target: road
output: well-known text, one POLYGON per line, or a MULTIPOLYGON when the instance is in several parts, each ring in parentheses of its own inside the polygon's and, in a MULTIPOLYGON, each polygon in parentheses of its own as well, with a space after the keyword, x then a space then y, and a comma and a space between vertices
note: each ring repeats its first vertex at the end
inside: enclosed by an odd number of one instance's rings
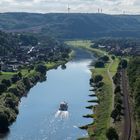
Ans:
POLYGON ((131 118, 130 114, 129 99, 128 101, 129 97, 129 93, 128 82, 127 77, 126 70, 122 69, 121 74, 122 72, 121 76, 122 74, 121 78, 121 82, 122 88, 123 98, 124 112, 124 120, 123 131, 121 140, 131 140, 131 118))
MULTIPOLYGON (((107 70, 107 73, 109 78, 112 83, 112 111, 114 108, 114 94, 115 86, 113 81, 113 77, 110 71, 110 69, 114 61, 110 58, 111 61, 107 70)), ((110 126, 113 126, 113 119, 111 117, 110 122, 110 126)))

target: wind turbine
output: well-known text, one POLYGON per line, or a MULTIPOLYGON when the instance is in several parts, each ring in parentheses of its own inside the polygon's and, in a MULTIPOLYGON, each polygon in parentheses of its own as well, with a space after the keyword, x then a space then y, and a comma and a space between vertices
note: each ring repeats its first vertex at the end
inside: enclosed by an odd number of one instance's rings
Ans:
POLYGON ((68 12, 69 14, 71 9, 68 3, 68 12))

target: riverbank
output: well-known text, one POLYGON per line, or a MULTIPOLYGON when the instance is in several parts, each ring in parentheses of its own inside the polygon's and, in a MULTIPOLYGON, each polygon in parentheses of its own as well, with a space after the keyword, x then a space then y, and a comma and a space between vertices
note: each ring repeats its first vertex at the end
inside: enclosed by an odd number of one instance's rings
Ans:
POLYGON ((93 44, 89 41, 68 41, 68 44, 72 46, 79 47, 83 48, 92 52, 96 54, 97 57, 100 57, 106 55, 108 56, 110 60, 109 61, 105 66, 104 68, 91 68, 92 76, 93 79, 95 75, 100 75, 103 77, 103 81, 104 85, 98 89, 95 90, 95 95, 97 96, 99 104, 95 106, 91 106, 88 108, 93 110, 93 114, 89 114, 88 117, 92 118, 95 120, 91 124, 81 127, 83 129, 87 129, 89 136, 89 138, 82 138, 78 140, 85 140, 92 139, 96 138, 96 140, 106 140, 106 132, 109 127, 112 126, 112 121, 110 116, 114 106, 114 92, 113 94, 114 87, 113 83, 112 76, 114 76, 117 71, 118 64, 119 62, 118 58, 114 60, 111 57, 108 53, 103 50, 101 50, 89 47, 93 44))

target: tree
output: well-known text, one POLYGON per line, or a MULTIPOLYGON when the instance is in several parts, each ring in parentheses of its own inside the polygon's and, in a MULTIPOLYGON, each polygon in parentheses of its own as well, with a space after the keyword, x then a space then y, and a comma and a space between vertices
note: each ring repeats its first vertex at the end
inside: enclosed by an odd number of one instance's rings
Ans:
POLYGON ((115 56, 111 56, 111 59, 114 60, 115 60, 115 56))
POLYGON ((104 84, 105 83, 101 81, 99 82, 98 83, 96 86, 98 88, 102 87, 104 84))
POLYGON ((95 61, 95 65, 94 63, 95 68, 103 68, 105 66, 103 61, 97 61, 96 63, 95 61))
POLYGON ((128 60, 123 59, 122 61, 121 59, 121 64, 122 68, 125 68, 123 69, 127 68, 127 64, 128 66, 127 61, 128 60))
POLYGON ((66 65, 64 64, 62 64, 61 67, 62 70, 65 70, 66 69, 66 65))
POLYGON ((13 77, 11 79, 12 82, 15 83, 19 80, 20 80, 20 76, 19 78, 18 74, 17 74, 13 75, 13 77))
POLYGON ((2 83, 1 85, 0 83, 0 93, 1 93, 7 90, 7 86, 6 85, 2 83))
POLYGON ((120 93, 121 91, 121 90, 120 86, 116 86, 114 93, 117 94, 115 93, 120 93))
POLYGON ((18 99, 14 94, 8 93, 5 95, 5 101, 6 107, 8 107, 14 109, 15 109, 15 108, 18 104, 18 99))
POLYGON ((28 88, 28 91, 31 87, 31 83, 29 78, 28 77, 24 77, 23 80, 23 82, 26 87, 27 90, 28 88))
POLYGON ((97 83, 98 83, 103 80, 103 79, 102 75, 95 75, 94 78, 94 82, 97 83))
POLYGON ((8 127, 9 123, 7 114, 3 111, 0 111, 0 131, 5 131, 8 127))
POLYGON ((118 138, 119 138, 117 133, 115 129, 116 128, 111 127, 107 130, 106 134, 106 138, 107 136, 108 140, 118 140, 118 138))
POLYGON ((111 116, 114 120, 115 122, 118 116, 118 112, 119 113, 117 109, 114 109, 111 114, 111 116))
POLYGON ((47 70, 46 66, 40 64, 36 66, 35 70, 38 72, 43 73, 41 74, 46 74, 46 70, 47 70))
POLYGON ((94 79, 93 78, 89 78, 91 79, 88 81, 90 81, 90 85, 94 83, 94 79))
POLYGON ((99 58, 99 59, 105 62, 108 62, 109 61, 109 57, 106 55, 103 56, 99 58))
POLYGON ((20 72, 18 72, 18 76, 19 76, 21 80, 22 77, 22 73, 20 72))
POLYGON ((5 84, 7 87, 11 86, 11 81, 9 80, 3 79, 1 83, 5 84))

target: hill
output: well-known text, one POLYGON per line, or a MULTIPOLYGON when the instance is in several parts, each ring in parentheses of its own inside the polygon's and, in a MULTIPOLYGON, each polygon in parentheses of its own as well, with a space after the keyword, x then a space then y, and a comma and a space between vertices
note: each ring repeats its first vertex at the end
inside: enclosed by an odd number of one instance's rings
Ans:
POLYGON ((0 16, 0 30, 21 32, 31 32, 39 34, 44 36, 51 35, 58 38, 73 39, 86 39, 102 37, 140 37, 140 15, 113 15, 99 14, 73 13, 69 14, 59 13, 42 14, 28 13, 1 13, 0 16))

